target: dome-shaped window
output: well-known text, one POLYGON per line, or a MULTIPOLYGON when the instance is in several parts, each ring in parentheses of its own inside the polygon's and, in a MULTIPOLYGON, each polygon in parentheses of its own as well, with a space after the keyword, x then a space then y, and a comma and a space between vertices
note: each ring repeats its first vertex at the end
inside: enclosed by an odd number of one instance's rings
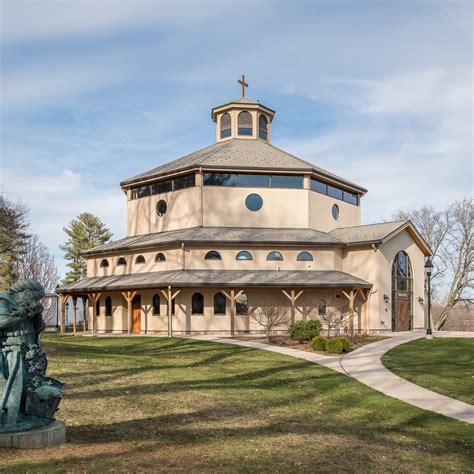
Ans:
POLYGON ((143 255, 138 255, 135 260, 135 264, 143 264, 145 263, 145 259, 143 255))
POLYGON ((251 253, 247 251, 240 251, 236 256, 236 260, 253 260, 253 257, 251 253))
POLYGON ((204 259, 207 260, 222 260, 220 253, 214 250, 207 252, 204 259))
POLYGON ((215 294, 214 299, 214 314, 226 314, 226 299, 225 295, 221 292, 215 294))
POLYGON ((262 114, 259 118, 259 138, 261 138, 265 140, 267 140, 268 136, 268 121, 266 117, 262 114))
POLYGON ((283 257, 281 253, 276 251, 271 251, 273 252, 268 253, 266 260, 269 261, 283 261, 283 257))
POLYGON ((223 114, 220 120, 220 138, 225 138, 231 136, 231 117, 229 113, 224 113, 226 114, 223 114))
POLYGON ((109 267, 109 263, 107 259, 102 259, 100 263, 100 267, 102 268, 106 268, 109 267))
POLYGON ((304 252, 300 252, 297 257, 297 261, 313 261, 313 257, 312 254, 306 251, 302 251, 304 252))
POLYGON ((203 314, 204 310, 204 298, 202 294, 200 293, 194 293, 192 296, 192 314, 203 314))
POLYGON ((112 300, 110 296, 107 296, 105 300, 105 316, 112 316, 112 300))
POLYGON ((117 262, 117 266, 125 266, 127 263, 126 259, 124 257, 120 257, 117 262))
POLYGON ((166 258, 164 254, 160 252, 161 253, 158 253, 155 257, 155 262, 162 262, 166 261, 166 258))
POLYGON ((238 118, 238 134, 241 135, 252 135, 253 133, 252 120, 252 116, 248 111, 244 111, 239 113, 238 118))
POLYGON ((154 294, 152 301, 153 315, 160 315, 160 297, 158 294, 154 294))

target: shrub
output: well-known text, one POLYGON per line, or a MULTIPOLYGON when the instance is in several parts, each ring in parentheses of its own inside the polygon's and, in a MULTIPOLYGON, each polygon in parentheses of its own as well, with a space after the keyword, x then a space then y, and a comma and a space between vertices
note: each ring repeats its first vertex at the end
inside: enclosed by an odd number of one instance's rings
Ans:
POLYGON ((350 348, 350 343, 348 339, 344 337, 337 337, 327 341, 326 348, 327 352, 331 353, 335 353, 339 354, 344 352, 348 352, 350 348))
POLYGON ((305 321, 301 320, 294 323, 289 326, 289 333, 291 338, 302 341, 303 340, 312 340, 314 337, 319 336, 322 327, 322 323, 318 320, 311 320, 305 321))
POLYGON ((325 351, 328 340, 326 337, 322 336, 317 336, 311 341, 311 346, 314 351, 325 351))

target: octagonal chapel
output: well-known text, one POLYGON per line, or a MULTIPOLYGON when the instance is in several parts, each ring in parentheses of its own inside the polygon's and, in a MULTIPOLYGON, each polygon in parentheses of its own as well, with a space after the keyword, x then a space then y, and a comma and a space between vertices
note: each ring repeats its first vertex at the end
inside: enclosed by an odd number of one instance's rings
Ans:
POLYGON ((276 111, 244 96, 244 84, 242 79, 242 97, 211 109, 211 116, 216 128, 216 143, 120 182, 127 204, 127 237, 86 251, 87 278, 58 289, 63 301, 62 330, 65 324, 64 305, 67 297, 72 297, 75 309, 79 298, 87 308, 84 328, 94 333, 135 333, 164 335, 257 333, 263 330, 251 315, 263 308, 276 307, 287 310, 289 321, 324 318, 328 311, 346 315, 345 331, 404 331, 424 327, 424 258, 432 252, 410 221, 402 221, 360 225, 360 211, 367 189, 273 146, 271 128, 276 111))

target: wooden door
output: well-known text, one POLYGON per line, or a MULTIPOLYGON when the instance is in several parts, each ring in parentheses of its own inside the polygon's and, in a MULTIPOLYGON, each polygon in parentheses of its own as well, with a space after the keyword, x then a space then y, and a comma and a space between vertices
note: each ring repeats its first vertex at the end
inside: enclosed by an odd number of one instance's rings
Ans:
POLYGON ((132 325, 131 332, 134 333, 140 333, 141 331, 141 295, 136 295, 132 302, 132 325))
POLYGON ((396 322, 397 320, 396 329, 398 331, 408 331, 410 328, 410 322, 408 298, 408 293, 403 291, 397 291, 396 310, 396 322))

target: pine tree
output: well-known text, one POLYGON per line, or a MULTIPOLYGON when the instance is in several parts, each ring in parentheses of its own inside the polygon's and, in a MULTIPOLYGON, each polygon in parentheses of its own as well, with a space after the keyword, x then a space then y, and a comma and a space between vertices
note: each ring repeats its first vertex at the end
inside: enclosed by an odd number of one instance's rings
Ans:
POLYGON ((84 212, 70 222, 68 227, 64 227, 63 230, 69 237, 66 243, 59 248, 65 252, 65 259, 69 261, 67 265, 70 269, 63 280, 63 284, 69 284, 79 280, 86 276, 86 260, 80 255, 85 251, 108 242, 113 235, 103 222, 97 217, 90 213, 84 212))

